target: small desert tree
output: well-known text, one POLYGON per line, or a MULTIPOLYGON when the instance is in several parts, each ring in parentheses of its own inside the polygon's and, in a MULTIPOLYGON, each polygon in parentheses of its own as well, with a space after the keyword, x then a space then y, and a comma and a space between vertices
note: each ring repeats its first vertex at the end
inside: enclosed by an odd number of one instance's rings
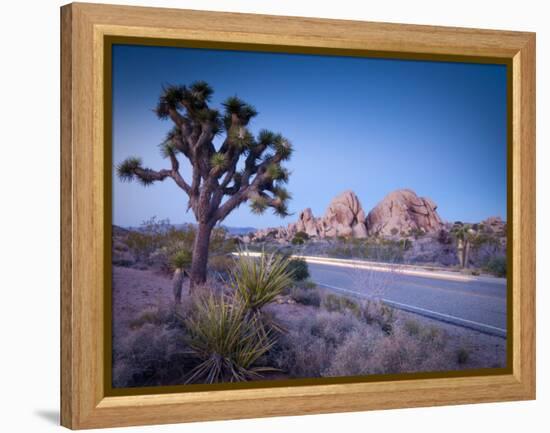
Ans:
POLYGON ((138 180, 144 187, 169 178, 188 196, 188 209, 192 210, 197 222, 197 231, 193 247, 190 277, 192 287, 206 282, 209 243, 213 227, 228 216, 233 210, 248 201, 253 212, 262 213, 268 208, 272 208, 277 215, 288 216, 287 203, 290 195, 283 185, 288 181, 289 173, 281 164, 292 155, 292 147, 289 141, 280 134, 262 129, 255 137, 248 128, 249 121, 257 115, 255 108, 233 95, 224 101, 222 113, 208 105, 214 90, 205 82, 199 81, 187 86, 171 85, 164 88, 155 111, 159 119, 169 119, 174 125, 160 146, 162 155, 170 162, 169 168, 158 170, 144 167, 140 158, 130 157, 117 166, 118 177, 123 181, 138 180), (187 158, 191 167, 190 179, 185 179, 180 170, 180 158, 187 158), (219 134, 224 136, 216 147, 214 140, 219 134))
POLYGON ((455 222, 454 226, 452 227, 451 232, 452 236, 456 239, 457 247, 457 254, 459 261, 460 267, 467 268, 469 263, 471 245, 477 233, 470 224, 464 224, 461 222, 455 222))

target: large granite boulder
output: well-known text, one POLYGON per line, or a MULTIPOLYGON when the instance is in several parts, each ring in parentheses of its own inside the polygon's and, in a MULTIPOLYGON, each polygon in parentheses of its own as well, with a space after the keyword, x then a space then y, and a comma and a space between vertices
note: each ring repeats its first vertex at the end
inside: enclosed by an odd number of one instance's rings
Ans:
POLYGON ((314 216, 312 212, 311 208, 306 208, 300 213, 298 221, 296 223, 289 225, 289 231, 293 234, 297 232, 304 232, 311 237, 315 237, 319 235, 319 231, 317 225, 317 221, 314 216))
POLYGON ((318 223, 320 233, 321 237, 334 237, 339 236, 359 238, 365 238, 367 235, 367 228, 365 224, 366 217, 359 200, 354 192, 349 190, 344 192, 332 200, 325 214, 318 223))
POLYGON ((402 236, 411 234, 415 232, 430 233, 438 231, 443 227, 443 223, 436 211, 437 206, 431 199, 427 198, 418 197, 415 192, 409 189, 402 189, 390 193, 369 212, 366 221, 369 234, 374 235, 391 236, 398 235, 402 236))

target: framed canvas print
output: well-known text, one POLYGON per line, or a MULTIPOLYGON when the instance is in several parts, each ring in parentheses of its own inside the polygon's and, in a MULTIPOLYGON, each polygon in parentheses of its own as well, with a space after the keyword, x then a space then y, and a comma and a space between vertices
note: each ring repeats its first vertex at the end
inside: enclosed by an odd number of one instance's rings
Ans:
POLYGON ((84 4, 62 6, 62 137, 61 142, 62 244, 62 383, 61 406, 62 425, 73 429, 528 399, 535 399, 535 35, 528 33, 84 4))

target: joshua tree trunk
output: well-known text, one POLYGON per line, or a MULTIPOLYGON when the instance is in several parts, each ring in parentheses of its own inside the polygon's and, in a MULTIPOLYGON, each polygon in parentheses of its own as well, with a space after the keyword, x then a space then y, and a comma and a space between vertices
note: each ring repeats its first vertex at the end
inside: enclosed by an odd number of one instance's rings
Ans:
POLYGON ((199 223, 193 247, 191 271, 190 274, 190 291, 194 290, 195 286, 206 283, 208 257, 210 238, 213 225, 210 223, 199 223))
POLYGON ((172 279, 174 298, 176 303, 181 303, 182 289, 184 277, 184 271, 181 269, 176 269, 174 273, 173 280, 172 279))
POLYGON ((463 239, 458 239, 457 244, 457 255, 459 260, 459 264, 462 269, 464 266, 464 244, 462 240, 463 239))
POLYGON ((468 240, 465 241, 464 250, 463 267, 466 268, 468 268, 469 257, 470 249, 470 241, 468 240))

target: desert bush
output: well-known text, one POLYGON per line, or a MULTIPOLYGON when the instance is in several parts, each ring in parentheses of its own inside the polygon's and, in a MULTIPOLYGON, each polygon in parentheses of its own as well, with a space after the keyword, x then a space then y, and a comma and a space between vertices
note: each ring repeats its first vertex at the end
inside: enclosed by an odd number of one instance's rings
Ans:
POLYGON ((307 241, 309 240, 309 235, 306 233, 302 231, 300 231, 296 233, 291 241, 292 244, 295 245, 302 245, 307 241))
POLYGON ((403 325, 406 332, 411 336, 417 336, 420 332, 420 326, 418 322, 414 320, 406 320, 403 325))
POLYGON ((396 320, 395 310, 381 301, 377 300, 368 299, 362 303, 358 312, 358 317, 368 324, 375 324, 379 325, 380 329, 387 334, 391 334, 396 320))
POLYGON ((506 277, 507 273, 507 261, 505 256, 501 256, 499 257, 495 257, 490 259, 486 267, 488 272, 496 276, 501 277, 506 277))
POLYGON ((181 383, 182 378, 190 369, 190 361, 185 355, 179 338, 181 331, 169 328, 163 325, 158 325, 151 323, 145 323, 134 331, 130 331, 125 339, 114 345, 113 362, 113 387, 130 387, 153 386, 181 383))
POLYGON ((272 350, 270 350, 268 357, 270 364, 285 372, 291 377, 295 378, 304 377, 321 377, 325 369, 330 365, 330 361, 338 345, 345 340, 346 336, 355 329, 362 325, 353 315, 321 311, 311 316, 305 317, 295 323, 286 334, 282 334, 278 339, 272 350))
POLYGON ((206 383, 243 381, 260 378, 262 373, 274 369, 258 365, 259 361, 274 344, 274 340, 255 315, 247 315, 245 305, 229 299, 225 296, 211 295, 197 299, 191 316, 184 320, 189 333, 189 344, 192 355, 198 359, 199 363, 189 374, 186 383, 197 382, 206 383))
POLYGON ((208 266, 209 270, 215 273, 220 279, 224 281, 228 278, 235 263, 235 260, 230 256, 226 254, 222 254, 220 255, 213 255, 209 257, 208 266))
POLYGON ((172 255, 171 260, 172 267, 175 269, 185 269, 191 266, 192 258, 192 252, 189 250, 179 250, 172 255))
POLYGON ((242 303, 245 309, 253 311, 259 311, 262 307, 271 302, 287 288, 291 286, 293 274, 289 267, 289 260, 281 255, 262 253, 259 259, 250 258, 244 253, 239 255, 235 261, 235 265, 231 275, 231 285, 235 291, 239 302, 242 303))
POLYGON ((327 294, 323 300, 323 305, 326 310, 332 312, 344 312, 348 311, 358 316, 360 311, 360 307, 358 303, 346 297, 333 294, 327 294))
POLYGON ((297 287, 293 287, 290 294, 291 294, 292 299, 298 303, 305 305, 313 306, 318 307, 321 305, 321 296, 318 290, 309 288, 297 287))
POLYGON ((304 259, 298 258, 293 258, 288 261, 288 271, 292 273, 292 278, 296 281, 300 281, 305 280, 310 277, 309 269, 307 263, 304 259))

